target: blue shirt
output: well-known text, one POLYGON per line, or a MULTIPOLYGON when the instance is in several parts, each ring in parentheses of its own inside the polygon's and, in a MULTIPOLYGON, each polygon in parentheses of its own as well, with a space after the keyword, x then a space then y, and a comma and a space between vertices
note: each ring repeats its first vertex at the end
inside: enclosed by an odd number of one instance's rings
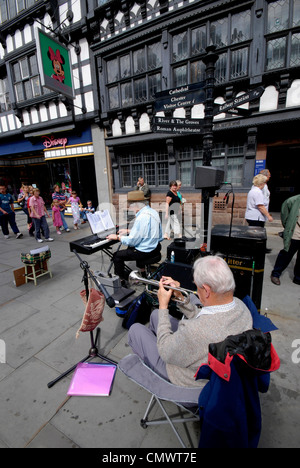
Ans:
MULTIPOLYGON (((10 205, 14 203, 13 197, 9 194, 0 194, 0 205, 1 209, 7 212, 7 213, 11 213, 13 211, 10 205)), ((5 214, 1 211, 0 212, 0 216, 5 214)))
POLYGON ((137 251, 146 252, 150 252, 154 250, 157 246, 159 242, 163 241, 162 233, 162 229, 159 214, 147 205, 137 212, 135 221, 130 233, 128 236, 121 236, 121 243, 130 247, 135 247, 137 251))

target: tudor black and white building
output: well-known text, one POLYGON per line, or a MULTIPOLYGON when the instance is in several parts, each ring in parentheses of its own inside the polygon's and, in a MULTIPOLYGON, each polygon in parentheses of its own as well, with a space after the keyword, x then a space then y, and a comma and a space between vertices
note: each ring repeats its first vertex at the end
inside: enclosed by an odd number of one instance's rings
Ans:
POLYGON ((153 118, 205 119, 205 101, 157 109, 156 103, 158 94, 192 85, 201 87, 205 77, 205 59, 208 45, 215 45, 218 56, 215 72, 214 100, 216 105, 223 105, 262 87, 260 96, 214 117, 212 165, 225 170, 225 179, 233 185, 238 200, 236 217, 243 219, 245 198, 256 170, 267 166, 272 175, 269 185, 272 193, 271 211, 279 211, 282 201, 299 190, 300 54, 300 0, 193 0, 87 0, 59 1, 5 0, 1 2, 0 49, 0 88, 1 108, 0 121, 1 175, 13 174, 11 184, 18 184, 28 173, 28 178, 45 170, 50 184, 60 177, 69 177, 76 188, 84 193, 90 188, 91 197, 116 202, 116 195, 125 193, 136 185, 137 178, 142 174, 150 186, 154 200, 163 200, 170 180, 181 179, 186 199, 193 202, 199 198, 195 186, 195 169, 203 164, 203 137, 202 133, 157 132, 153 126, 153 118), (73 105, 62 96, 40 87, 36 62, 35 27, 59 31, 61 40, 69 43, 76 97, 73 105), (60 146, 45 150, 38 138, 52 135, 58 140, 63 137, 69 138, 65 149, 60 146))

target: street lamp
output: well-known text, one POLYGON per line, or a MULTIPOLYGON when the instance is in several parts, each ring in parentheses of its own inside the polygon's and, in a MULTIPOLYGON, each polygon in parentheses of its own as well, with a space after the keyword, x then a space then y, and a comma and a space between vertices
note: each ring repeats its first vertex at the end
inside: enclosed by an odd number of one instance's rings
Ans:
MULTIPOLYGON (((203 138, 203 166, 211 166, 213 143, 213 119, 214 99, 215 77, 215 67, 219 56, 216 52, 216 45, 209 45, 206 49, 206 54, 202 59, 202 60, 206 67, 206 83, 205 88, 206 92, 205 105, 204 127, 203 138)), ((202 202, 204 210, 204 244, 207 244, 207 252, 210 253, 210 230, 211 228, 210 223, 212 215, 212 200, 215 194, 215 187, 202 188, 202 202)))

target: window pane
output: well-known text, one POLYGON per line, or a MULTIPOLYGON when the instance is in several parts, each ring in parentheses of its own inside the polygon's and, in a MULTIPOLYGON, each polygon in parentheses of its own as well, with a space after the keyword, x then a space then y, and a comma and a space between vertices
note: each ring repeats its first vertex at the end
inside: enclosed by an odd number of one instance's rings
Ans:
POLYGON ((284 67, 285 63, 286 47, 286 38, 284 37, 280 38, 269 41, 267 45, 267 70, 269 70, 284 67))
POLYGON ((136 185, 137 182, 139 177, 143 176, 143 168, 142 164, 134 164, 132 167, 132 184, 135 185, 136 185))
POLYGON ((292 37, 292 42, 291 57, 290 66, 299 66, 300 64, 300 33, 296 34, 295 33, 292 37))
POLYGON ((7 1, 8 5, 8 10, 10 20, 16 16, 17 16, 16 5, 16 1, 14 0, 9 0, 7 1))
POLYGON ((205 66, 203 62, 201 61, 197 61, 192 63, 191 64, 191 83, 195 83, 200 82, 205 80, 205 66))
POLYGON ((235 186, 242 186, 243 176, 243 172, 244 158, 242 157, 238 157, 234 158, 230 158, 228 159, 227 168, 227 181, 231 183, 235 186))
POLYGON ((161 66, 162 62, 161 55, 161 43, 157 43, 152 45, 148 46, 148 70, 152 70, 156 68, 161 66))
POLYGON ((125 55, 120 58, 120 69, 121 75, 120 79, 125 78, 131 75, 130 61, 130 57, 129 55, 125 55))
POLYGON ((17 102, 19 102, 24 101, 25 97, 24 96, 23 86, 22 83, 19 83, 15 85, 16 98, 17 102))
POLYGON ((191 161, 183 161, 179 163, 179 178, 182 182, 182 185, 187 186, 191 186, 191 161))
POLYGON ((216 82, 217 84, 224 83, 226 80, 227 60, 227 53, 223 54, 220 54, 219 58, 216 64, 215 76, 216 82))
POLYGON ((134 85, 134 99, 136 103, 144 102, 147 101, 146 81, 146 78, 141 78, 143 79, 135 80, 134 85))
POLYGON ((33 94, 31 84, 31 83, 29 80, 24 82, 25 94, 25 99, 31 99, 33 98, 33 94))
POLYGON ((232 16, 231 35, 231 42, 233 43, 237 43, 250 39, 251 12, 248 10, 232 16))
POLYGON ((31 84, 33 92, 33 95, 36 97, 41 95, 40 85, 39 76, 38 76, 31 78, 31 84))
POLYGON ((139 49, 141 50, 138 50, 133 53, 134 73, 140 73, 146 71, 146 65, 145 54, 145 50, 143 49, 139 49))
POLYGON ((231 59, 231 79, 240 78, 238 77, 246 76, 248 73, 248 48, 243 48, 245 49, 240 49, 232 52, 231 59))
POLYGON ((289 17, 289 0, 280 0, 275 2, 271 2, 268 6, 268 28, 267 32, 271 33, 272 32, 281 31, 279 30, 287 29, 289 25, 288 23, 289 17))
POLYGON ((122 187, 131 187, 131 181, 130 166, 121 166, 121 181, 122 187))
POLYGON ((300 25, 300 0, 294 0, 293 3, 293 26, 295 26, 300 25))
POLYGON ((185 64, 184 66, 174 69, 174 87, 179 86, 187 84, 187 67, 185 64))
POLYGON ((158 173, 158 185, 168 185, 169 183, 169 178, 168 163, 166 162, 160 162, 158 165, 157 169, 158 173))
POLYGON ((173 37, 173 61, 176 61, 175 62, 180 60, 185 59, 188 57, 188 48, 187 33, 186 31, 173 37))
POLYGON ((17 0, 17 3, 18 13, 25 9, 25 0, 17 0))
POLYGON ((29 57, 30 67, 30 74, 31 76, 38 75, 39 73, 37 62, 36 56, 34 55, 33 55, 29 57))
POLYGON ((22 58, 24 59, 21 59, 19 63, 20 63, 21 73, 23 79, 29 77, 29 70, 27 58, 22 58))
POLYGON ((197 55, 197 54, 205 52, 207 42, 206 37, 206 26, 204 26, 199 28, 192 30, 192 55, 197 55))
POLYGON ((113 88, 109 88, 109 105, 110 109, 116 108, 120 107, 119 100, 119 98, 118 87, 111 87, 113 88))
POLYGON ((13 76, 14 82, 21 81, 21 73, 19 63, 15 63, 14 65, 13 63, 13 76))
POLYGON ((2 23, 8 20, 8 13, 7 9, 6 2, 5 0, 0 0, 0 19, 1 23, 2 23))
POLYGON ((132 91, 131 82, 130 82, 122 85, 121 86, 121 97, 122 105, 129 105, 133 103, 132 95, 132 91))
POLYGON ((161 74, 157 74, 149 76, 149 97, 150 99, 154 97, 155 93, 162 91, 161 90, 161 74))
POLYGON ((218 47, 222 47, 228 45, 228 18, 224 18, 212 23, 211 22, 210 35, 210 39, 214 45, 215 44, 218 47))
POLYGON ((149 186, 150 185, 155 186, 155 164, 153 163, 151 164, 144 164, 144 176, 145 180, 149 186))
POLYGON ((116 59, 112 60, 107 62, 107 81, 108 83, 112 83, 118 80, 119 79, 118 64, 118 60, 116 59))

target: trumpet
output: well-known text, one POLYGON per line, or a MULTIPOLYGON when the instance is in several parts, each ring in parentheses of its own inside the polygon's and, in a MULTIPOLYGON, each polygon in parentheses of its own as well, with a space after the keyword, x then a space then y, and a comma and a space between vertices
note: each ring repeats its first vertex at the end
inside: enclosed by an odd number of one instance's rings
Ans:
MULTIPOLYGON (((150 285, 159 288, 159 281, 150 279, 148 279, 141 277, 138 273, 138 271, 133 271, 129 274, 129 278, 128 278, 130 285, 147 284, 146 289, 149 293, 157 296, 158 291, 156 290, 150 290, 149 287, 150 285)), ((192 294, 197 294, 195 293, 197 292, 186 289, 173 287, 168 285, 163 285, 167 289, 172 289, 173 291, 177 291, 181 293, 184 297, 183 299, 179 298, 177 298, 171 299, 175 302, 177 302, 181 304, 184 304, 189 302, 189 295, 192 294)))

